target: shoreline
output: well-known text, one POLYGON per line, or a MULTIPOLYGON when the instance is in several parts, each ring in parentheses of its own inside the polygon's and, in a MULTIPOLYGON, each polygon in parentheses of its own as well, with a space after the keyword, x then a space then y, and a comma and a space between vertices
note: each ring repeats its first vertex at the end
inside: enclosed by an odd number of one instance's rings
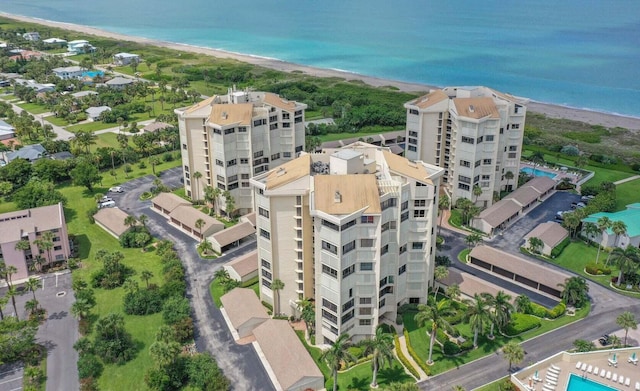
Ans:
MULTIPOLYGON (((358 80, 374 87, 392 86, 403 92, 418 93, 425 93, 439 86, 391 80, 334 69, 328 69, 292 63, 276 59, 186 44, 159 40, 123 34, 86 26, 71 23, 55 21, 0 12, 0 16, 10 19, 73 31, 85 34, 155 46, 181 51, 207 55, 218 58, 228 58, 242 62, 288 73, 299 72, 312 76, 328 78, 335 77, 347 80, 358 80)), ((584 122, 593 125, 600 125, 611 128, 619 127, 640 132, 640 118, 565 106, 529 100, 526 110, 545 115, 551 118, 560 118, 584 122)))

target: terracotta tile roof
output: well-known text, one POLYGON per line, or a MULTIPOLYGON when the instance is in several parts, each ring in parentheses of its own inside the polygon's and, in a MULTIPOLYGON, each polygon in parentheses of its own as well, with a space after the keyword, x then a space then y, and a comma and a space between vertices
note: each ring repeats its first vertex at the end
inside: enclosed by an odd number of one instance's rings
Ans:
POLYGON ((545 244, 551 248, 553 248, 565 239, 569 235, 568 231, 559 224, 554 222, 546 222, 540 224, 530 232, 524 236, 524 239, 527 240, 532 237, 536 237, 542 240, 545 244))
POLYGON ((455 98, 453 100, 458 116, 466 117, 476 119, 486 118, 486 117, 498 119, 500 116, 494 101, 489 97, 481 97, 477 98, 455 98))
POLYGON ((302 155, 300 157, 281 165, 270 172, 266 178, 265 188, 268 190, 274 189, 308 175, 310 175, 311 169, 311 155, 302 155))
POLYGON ((257 271, 258 267, 258 255, 257 250, 253 250, 225 264, 226 267, 231 267, 242 277, 246 276, 252 273, 257 271))
POLYGON ((251 125, 251 120, 253 116, 253 103, 241 103, 239 104, 216 104, 212 107, 208 122, 224 126, 237 124, 240 125, 251 125))
POLYGON ((472 249, 470 256, 509 271, 557 290, 561 290, 557 284, 564 284, 569 275, 560 272, 494 248, 485 245, 481 245, 472 249))
POLYGON ((224 229, 214 234, 211 239, 217 242, 221 248, 246 237, 256 233, 256 231, 254 226, 249 222, 242 222, 244 223, 239 223, 229 228, 224 229))
POLYGON ((102 208, 93 216, 96 222, 100 224, 105 227, 105 228, 119 237, 121 235, 129 228, 123 221, 130 215, 118 208, 102 208))
POLYGON ((254 329, 254 335, 267 360, 283 390, 288 390, 297 383, 304 379, 313 378, 323 378, 322 374, 307 351, 304 347, 292 328, 286 320, 278 320, 270 319, 254 329))
POLYGON ((255 318, 262 319, 270 319, 265 308, 261 303, 255 292, 251 289, 243 288, 235 288, 220 298, 221 301, 226 313, 234 328, 238 329, 241 326, 248 321, 255 318))
POLYGON ((320 175, 314 176, 315 201, 315 209, 334 215, 347 215, 363 209, 365 214, 377 214, 381 212, 380 206, 379 191, 375 175, 369 174, 362 175, 320 175), (338 193, 340 201, 336 203, 336 196, 338 193))
POLYGON ((22 235, 30 233, 46 231, 60 228, 65 224, 63 208, 61 203, 58 204, 0 214, 0 243, 7 243, 22 240, 22 235))
POLYGON ((483 220, 490 226, 494 228, 497 227, 507 220, 512 216, 520 211, 522 207, 520 204, 512 199, 503 199, 484 210, 479 214, 478 218, 483 220))
POLYGON ((429 178, 431 174, 423 164, 419 162, 412 162, 405 158, 388 151, 382 151, 385 160, 390 170, 404 176, 429 184, 434 184, 429 178))

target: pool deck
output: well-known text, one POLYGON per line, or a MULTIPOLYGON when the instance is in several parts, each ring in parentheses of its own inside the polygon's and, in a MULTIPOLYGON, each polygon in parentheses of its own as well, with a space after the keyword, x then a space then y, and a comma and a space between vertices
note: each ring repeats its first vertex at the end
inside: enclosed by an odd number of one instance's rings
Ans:
POLYGON ((605 350, 583 353, 572 353, 562 352, 528 367, 512 375, 510 380, 522 391, 543 390, 543 386, 547 389, 562 391, 566 390, 571 373, 586 378, 618 390, 637 390, 636 383, 640 381, 640 366, 627 361, 634 352, 640 360, 640 346, 631 348, 605 350), (555 385, 548 384, 546 380, 547 373, 553 376, 553 372, 558 373, 555 385), (609 362, 616 353, 617 364, 613 365, 609 362), (540 381, 536 381, 532 378, 537 370, 540 381), (559 372, 552 369, 552 365, 559 368, 559 372), (628 377, 630 385, 625 385, 628 377), (625 380, 621 384, 620 376, 625 380), (614 376, 619 380, 613 381, 614 376), (598 368, 597 375, 594 369, 598 368), (604 370, 604 374, 600 373, 604 370))
POLYGON ((533 170, 538 170, 547 172, 552 173, 556 175, 553 179, 559 182, 565 178, 569 178, 572 183, 576 184, 580 180, 582 176, 578 173, 570 170, 564 171, 556 167, 551 167, 544 165, 540 165, 524 162, 520 162, 520 171, 524 168, 529 168, 533 170))

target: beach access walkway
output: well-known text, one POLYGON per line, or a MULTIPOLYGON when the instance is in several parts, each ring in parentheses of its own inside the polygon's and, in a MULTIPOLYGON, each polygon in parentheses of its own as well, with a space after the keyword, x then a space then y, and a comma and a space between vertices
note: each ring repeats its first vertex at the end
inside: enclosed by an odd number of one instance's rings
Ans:
POLYGON ((628 182, 640 179, 640 175, 635 175, 633 176, 619 180, 615 182, 614 181, 614 185, 619 185, 628 182))

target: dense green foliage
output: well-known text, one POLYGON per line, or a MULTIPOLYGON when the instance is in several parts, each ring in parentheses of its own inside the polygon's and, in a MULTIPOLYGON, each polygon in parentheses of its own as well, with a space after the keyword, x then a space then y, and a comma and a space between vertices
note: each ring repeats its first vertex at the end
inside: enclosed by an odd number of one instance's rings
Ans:
POLYGON ((130 292, 125 295, 123 300, 124 304, 124 313, 131 315, 148 315, 162 311, 163 301, 160 290, 156 288, 151 289, 140 289, 130 292))
POLYGON ((149 231, 146 227, 139 225, 131 227, 120 236, 120 243, 122 247, 127 248, 143 248, 150 242, 152 238, 149 231))
POLYGON ((525 314, 516 313, 512 315, 512 321, 506 326, 504 330, 504 334, 508 336, 515 336, 541 326, 540 320, 533 316, 525 314))

